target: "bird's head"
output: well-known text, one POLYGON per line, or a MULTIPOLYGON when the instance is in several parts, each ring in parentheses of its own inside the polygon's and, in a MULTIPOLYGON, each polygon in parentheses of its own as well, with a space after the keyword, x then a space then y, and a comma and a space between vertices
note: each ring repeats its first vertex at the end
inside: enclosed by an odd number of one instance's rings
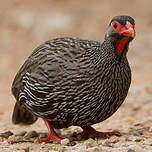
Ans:
POLYGON ((117 16, 113 18, 110 23, 108 27, 107 34, 106 32, 105 39, 109 39, 116 47, 117 51, 117 54, 120 56, 125 48, 126 47, 128 47, 129 42, 133 40, 135 37, 135 22, 133 18, 129 16, 117 16))

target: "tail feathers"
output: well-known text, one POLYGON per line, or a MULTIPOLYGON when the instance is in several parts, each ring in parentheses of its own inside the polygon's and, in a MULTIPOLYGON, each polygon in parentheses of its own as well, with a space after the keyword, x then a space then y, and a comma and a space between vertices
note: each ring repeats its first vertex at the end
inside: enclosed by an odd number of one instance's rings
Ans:
POLYGON ((18 124, 29 125, 34 123, 38 118, 35 116, 30 112, 22 106, 16 102, 13 113, 12 117, 12 121, 14 124, 18 124))

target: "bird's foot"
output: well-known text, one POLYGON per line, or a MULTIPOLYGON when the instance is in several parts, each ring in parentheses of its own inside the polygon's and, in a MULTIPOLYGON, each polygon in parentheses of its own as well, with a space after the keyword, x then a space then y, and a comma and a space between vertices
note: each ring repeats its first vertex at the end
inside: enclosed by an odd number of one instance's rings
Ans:
POLYGON ((95 131, 97 132, 93 132, 93 133, 89 135, 92 135, 94 137, 109 138, 111 136, 115 136, 113 135, 117 136, 121 136, 121 134, 120 133, 116 131, 108 132, 101 132, 95 131))
MULTIPOLYGON (((60 137, 56 134, 56 133, 51 125, 51 122, 47 120, 44 120, 45 123, 48 129, 49 133, 48 137, 46 138, 37 140, 36 142, 40 143, 45 142, 54 142, 61 143, 61 140, 65 139, 60 137)), ((71 140, 72 142, 72 138, 68 138, 70 142, 71 140)))
POLYGON ((68 139, 70 143, 71 141, 72 143, 72 138, 63 138, 56 136, 52 136, 54 137, 50 136, 52 137, 47 136, 49 137, 42 139, 40 139, 36 142, 40 143, 44 142, 48 143, 46 142, 54 142, 61 143, 61 140, 66 139, 68 139))
POLYGON ((114 135, 117 136, 121 136, 121 134, 120 133, 116 131, 108 132, 101 132, 97 131, 93 128, 90 126, 86 126, 88 127, 82 127, 83 129, 83 133, 82 131, 79 135, 78 133, 78 139, 87 139, 91 137, 94 137, 107 138, 114 135))
POLYGON ((58 143, 61 143, 61 141, 63 138, 56 136, 51 136, 53 135, 46 137, 48 138, 40 139, 38 141, 38 143, 47 142, 53 142, 54 141, 58 143))

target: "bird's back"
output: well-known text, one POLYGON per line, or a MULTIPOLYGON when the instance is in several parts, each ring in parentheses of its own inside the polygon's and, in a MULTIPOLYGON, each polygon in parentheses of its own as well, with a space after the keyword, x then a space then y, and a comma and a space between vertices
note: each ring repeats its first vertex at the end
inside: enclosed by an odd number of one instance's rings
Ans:
MULTIPOLYGON (((90 56, 89 53, 93 43, 88 41, 89 40, 84 40, 76 38, 58 38, 46 42, 35 49, 22 66, 16 75, 12 85, 12 90, 13 94, 16 98, 17 99, 19 98, 18 91, 23 89, 24 83, 23 85, 24 80, 23 80, 26 76, 26 75, 30 74, 30 76, 34 75, 34 76, 38 82, 42 85, 45 83, 50 84, 48 83, 53 83, 69 75, 71 76, 75 74, 86 73, 87 72, 89 67, 84 67, 89 65, 90 56), (42 76, 45 81, 41 80, 42 76), (45 74, 46 71, 46 76, 45 74)), ((94 46, 101 45, 101 44, 95 41, 94 42, 94 46)))

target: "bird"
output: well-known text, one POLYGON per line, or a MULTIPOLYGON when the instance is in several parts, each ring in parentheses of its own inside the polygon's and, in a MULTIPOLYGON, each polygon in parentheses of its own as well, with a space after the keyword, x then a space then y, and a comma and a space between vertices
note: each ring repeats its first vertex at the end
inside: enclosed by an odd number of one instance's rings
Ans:
POLYGON ((87 40, 79 38, 66 37, 56 38, 45 42, 36 48, 27 59, 21 67, 15 77, 11 89, 12 93, 16 100, 12 116, 12 121, 14 124, 25 125, 31 125, 39 118, 43 119, 48 129, 48 137, 44 139, 40 139, 39 142, 55 142, 60 143, 63 138, 58 136, 55 129, 67 128, 71 126, 77 126, 81 127, 83 131, 79 134, 83 138, 89 138, 90 135, 94 135, 100 137, 104 137, 118 134, 115 132, 99 132, 92 127, 93 124, 99 123, 107 119, 114 114, 124 101, 128 93, 131 82, 131 71, 127 57, 127 54, 130 42, 134 39, 136 34, 135 29, 135 22, 132 17, 125 15, 113 17, 108 26, 103 42, 99 42, 94 40, 87 40))

